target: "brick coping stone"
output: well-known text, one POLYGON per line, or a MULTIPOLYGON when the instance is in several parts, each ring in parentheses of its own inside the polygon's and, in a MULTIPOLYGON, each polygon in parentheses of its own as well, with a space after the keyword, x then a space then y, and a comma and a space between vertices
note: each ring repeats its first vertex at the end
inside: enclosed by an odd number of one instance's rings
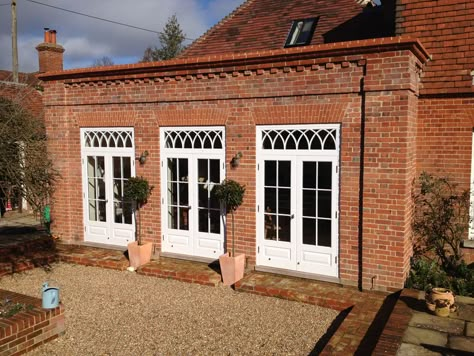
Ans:
POLYGON ((0 290, 0 300, 6 299, 32 306, 31 310, 24 311, 20 312, 9 318, 0 318, 0 356, 23 354, 64 334, 65 330, 65 310, 62 304, 53 309, 42 309, 40 299, 1 289, 0 290))

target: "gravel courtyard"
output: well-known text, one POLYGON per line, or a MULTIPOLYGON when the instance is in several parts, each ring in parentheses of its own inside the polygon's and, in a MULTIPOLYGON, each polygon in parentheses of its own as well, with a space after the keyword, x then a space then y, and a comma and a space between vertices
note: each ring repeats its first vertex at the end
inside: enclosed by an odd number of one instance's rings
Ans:
POLYGON ((44 280, 55 280, 61 286, 60 297, 66 308, 66 334, 55 340, 33 351, 31 355, 97 355, 216 354, 220 355, 251 354, 277 354, 308 355, 337 315, 336 311, 306 304, 236 292, 225 286, 215 288, 137 275, 133 273, 67 264, 55 264, 50 272, 38 269, 0 279, 0 288, 41 298, 41 285, 44 280))

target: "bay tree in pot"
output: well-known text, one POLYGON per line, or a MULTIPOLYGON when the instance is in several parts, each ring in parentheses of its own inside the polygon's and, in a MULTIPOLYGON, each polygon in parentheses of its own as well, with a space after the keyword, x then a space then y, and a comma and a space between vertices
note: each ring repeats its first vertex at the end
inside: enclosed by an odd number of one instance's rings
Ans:
POLYGON ((130 263, 130 266, 135 269, 149 262, 151 258, 153 244, 151 242, 143 243, 142 238, 141 220, 140 211, 142 207, 146 203, 152 192, 153 188, 145 178, 141 177, 132 177, 126 181, 124 185, 124 195, 123 193, 124 202, 131 202, 132 206, 132 210, 135 218, 136 241, 128 243, 128 251, 130 263))
POLYGON ((219 257, 219 261, 224 285, 232 285, 243 278, 245 265, 245 254, 241 254, 235 255, 235 241, 234 214, 235 210, 242 204, 245 191, 245 186, 231 179, 226 179, 214 189, 215 196, 225 207, 227 215, 230 211, 232 226, 232 241, 231 239, 232 246, 231 253, 227 252, 227 253, 219 257))

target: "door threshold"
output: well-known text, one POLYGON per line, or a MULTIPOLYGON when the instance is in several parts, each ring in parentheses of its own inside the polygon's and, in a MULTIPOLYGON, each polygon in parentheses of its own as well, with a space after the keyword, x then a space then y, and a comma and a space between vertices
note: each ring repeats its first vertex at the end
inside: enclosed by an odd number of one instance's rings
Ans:
POLYGON ((265 272, 284 275, 306 279, 310 279, 325 282, 340 284, 342 285, 340 278, 327 276, 316 274, 305 272, 296 271, 290 270, 271 267, 261 266, 255 266, 255 270, 259 272, 265 272))
POLYGON ((166 252, 162 252, 161 251, 160 256, 168 258, 171 258, 185 260, 199 262, 211 264, 212 263, 218 262, 218 259, 203 257, 189 255, 179 254, 166 252))
POLYGON ((113 250, 123 251, 127 250, 127 246, 123 246, 107 244, 97 243, 93 242, 79 241, 81 242, 76 242, 73 244, 77 244, 83 246, 93 247, 106 249, 113 250))

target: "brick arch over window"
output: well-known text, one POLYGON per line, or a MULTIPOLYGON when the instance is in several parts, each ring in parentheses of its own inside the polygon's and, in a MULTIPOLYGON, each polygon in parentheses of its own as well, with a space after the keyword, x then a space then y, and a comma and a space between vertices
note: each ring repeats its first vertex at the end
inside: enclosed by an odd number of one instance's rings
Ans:
POLYGON ((136 116, 135 112, 131 111, 122 111, 120 112, 102 112, 80 113, 76 117, 77 123, 79 127, 134 127, 136 122, 136 116))
POLYGON ((156 111, 157 122, 159 126, 224 126, 228 118, 229 114, 228 109, 212 108, 200 108, 196 109, 190 108, 174 108, 172 109, 161 109, 156 111))
POLYGON ((324 104, 302 105, 278 106, 273 106, 257 108, 253 109, 253 113, 255 124, 259 125, 266 124, 292 124, 341 122, 343 120, 348 104, 346 103, 339 104, 324 104))

